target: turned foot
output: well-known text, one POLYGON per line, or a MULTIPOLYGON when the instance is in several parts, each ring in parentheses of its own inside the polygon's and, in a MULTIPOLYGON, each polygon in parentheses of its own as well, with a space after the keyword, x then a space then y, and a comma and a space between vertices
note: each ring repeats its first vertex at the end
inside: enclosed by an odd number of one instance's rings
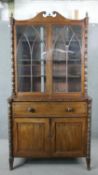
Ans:
POLYGON ((90 162, 90 158, 86 158, 87 168, 89 171, 91 169, 90 164, 91 160, 90 162))
POLYGON ((13 166, 14 158, 12 157, 13 158, 9 158, 9 169, 12 170, 13 170, 13 166))

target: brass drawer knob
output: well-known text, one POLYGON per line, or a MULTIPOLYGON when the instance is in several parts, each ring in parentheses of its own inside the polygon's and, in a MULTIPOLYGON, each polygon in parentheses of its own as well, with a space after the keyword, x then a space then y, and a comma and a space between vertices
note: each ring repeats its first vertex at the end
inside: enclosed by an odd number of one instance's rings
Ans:
POLYGON ((70 107, 68 107, 67 109, 66 107, 66 112, 74 112, 74 109, 70 107))
POLYGON ((31 107, 28 107, 28 112, 33 112, 31 113, 35 112, 35 109, 31 107))

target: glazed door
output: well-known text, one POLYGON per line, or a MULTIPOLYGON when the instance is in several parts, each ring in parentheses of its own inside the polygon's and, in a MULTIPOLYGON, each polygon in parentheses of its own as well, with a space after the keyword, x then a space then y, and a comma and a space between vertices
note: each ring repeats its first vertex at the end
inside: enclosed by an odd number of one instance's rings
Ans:
POLYGON ((82 76, 81 77, 82 70, 82 57, 81 53, 82 47, 82 31, 80 26, 76 25, 77 26, 67 25, 54 25, 52 29, 52 46, 53 50, 52 54, 53 60, 53 92, 75 93, 80 93, 82 90, 82 83, 81 85, 82 79, 81 80, 82 76))
POLYGON ((15 119, 14 124, 14 138, 13 142, 14 146, 14 156, 25 156, 32 157, 30 156, 37 157, 43 157, 47 155, 49 149, 48 136, 49 130, 48 119, 43 119, 35 118, 31 119, 26 118, 24 119, 17 118, 19 119, 15 119))
POLYGON ((27 26, 23 25, 24 26, 17 25, 16 28, 16 40, 17 38, 16 47, 16 68, 15 68, 17 72, 16 75, 16 91, 22 93, 28 93, 26 92, 32 93, 36 93, 34 92, 41 93, 49 92, 58 93, 79 93, 83 92, 82 81, 83 58, 82 49, 83 51, 82 40, 82 27, 79 25, 50 25, 47 27, 44 25, 31 25, 27 26))
POLYGON ((54 118, 52 121, 52 151, 54 158, 55 156, 57 157, 61 156, 62 157, 68 156, 69 157, 77 156, 81 156, 85 155, 86 141, 86 118, 54 118))
POLYGON ((17 26, 16 29, 17 42, 16 45, 17 49, 16 56, 17 63, 16 61, 17 68, 16 66, 17 74, 17 91, 20 92, 45 92, 46 88, 46 37, 45 30, 44 26, 40 25, 36 26, 31 25, 29 26, 24 25, 22 26, 17 26))

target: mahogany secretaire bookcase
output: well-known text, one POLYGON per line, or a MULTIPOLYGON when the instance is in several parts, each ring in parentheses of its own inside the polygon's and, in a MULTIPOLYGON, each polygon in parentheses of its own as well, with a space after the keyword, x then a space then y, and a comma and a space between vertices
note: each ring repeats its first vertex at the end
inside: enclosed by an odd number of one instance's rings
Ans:
POLYGON ((32 19, 21 21, 11 18, 12 30, 12 56, 13 78, 12 84, 13 90, 12 96, 9 100, 9 152, 10 150, 9 159, 9 165, 10 169, 13 169, 13 163, 14 157, 50 158, 85 157, 87 164, 87 168, 90 169, 90 135, 91 113, 91 101, 87 94, 87 41, 88 19, 87 15, 83 20, 73 20, 65 18, 56 12, 47 15, 45 12, 42 12, 32 19))

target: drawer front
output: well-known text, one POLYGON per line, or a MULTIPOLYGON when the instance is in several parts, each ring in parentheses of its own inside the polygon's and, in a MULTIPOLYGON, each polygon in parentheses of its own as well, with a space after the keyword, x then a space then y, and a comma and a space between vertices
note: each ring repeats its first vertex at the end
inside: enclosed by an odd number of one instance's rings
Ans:
POLYGON ((65 114, 69 115, 78 114, 83 114, 81 115, 87 114, 87 103, 85 102, 17 102, 13 103, 13 114, 16 115, 24 115, 24 116, 26 115, 31 116, 31 115, 35 116, 40 115, 44 116, 46 115, 48 116, 55 115, 59 117, 61 116, 65 116, 65 114))

